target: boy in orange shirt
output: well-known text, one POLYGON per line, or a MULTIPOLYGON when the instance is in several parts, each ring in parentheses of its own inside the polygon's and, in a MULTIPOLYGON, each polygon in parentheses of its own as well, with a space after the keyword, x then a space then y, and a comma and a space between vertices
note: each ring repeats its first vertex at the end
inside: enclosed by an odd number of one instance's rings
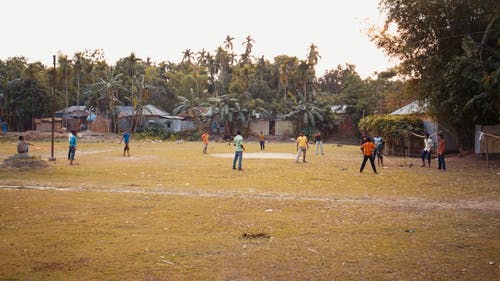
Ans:
POLYGON ((360 150, 363 152, 363 156, 364 156, 362 164, 360 168, 360 173, 362 172, 365 166, 367 160, 369 160, 373 170, 377 175, 377 172, 372 155, 375 149, 375 146, 370 137, 367 137, 366 142, 364 142, 361 146, 360 150))
POLYGON ((207 152, 207 151, 209 135, 207 132, 208 131, 204 131, 202 135, 201 136, 202 141, 204 145, 203 152, 205 155, 207 152))

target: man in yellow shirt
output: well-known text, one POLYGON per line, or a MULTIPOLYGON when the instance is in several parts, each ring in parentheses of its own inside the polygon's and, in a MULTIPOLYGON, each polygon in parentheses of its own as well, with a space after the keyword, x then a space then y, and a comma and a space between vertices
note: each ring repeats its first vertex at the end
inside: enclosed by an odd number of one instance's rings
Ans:
POLYGON ((306 152, 308 148, 308 140, 306 136, 305 137, 303 132, 300 132, 299 136, 296 141, 297 145, 297 150, 296 163, 299 163, 300 154, 302 153, 303 155, 303 162, 306 163, 306 152))
POLYGON ((260 151, 265 150, 265 136, 262 131, 261 131, 259 135, 258 135, 260 146, 260 150, 262 150, 260 151))

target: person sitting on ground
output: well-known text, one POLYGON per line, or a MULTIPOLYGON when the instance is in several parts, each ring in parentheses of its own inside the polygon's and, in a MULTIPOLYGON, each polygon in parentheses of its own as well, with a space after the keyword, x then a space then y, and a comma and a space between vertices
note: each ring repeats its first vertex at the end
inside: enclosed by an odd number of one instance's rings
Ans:
POLYGON ((29 151, 29 145, 33 145, 24 140, 24 136, 19 136, 19 140, 17 144, 17 150, 18 154, 27 154, 29 151))

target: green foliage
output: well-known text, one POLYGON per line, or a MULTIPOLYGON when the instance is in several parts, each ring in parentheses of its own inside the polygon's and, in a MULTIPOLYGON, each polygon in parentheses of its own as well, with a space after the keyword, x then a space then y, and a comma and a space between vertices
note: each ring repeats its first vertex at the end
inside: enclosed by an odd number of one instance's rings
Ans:
POLYGON ((391 56, 396 57, 401 61, 400 70, 410 78, 409 89, 414 98, 429 102, 429 113, 440 122, 450 126, 458 136, 459 150, 471 150, 473 146, 474 125, 499 122, 500 102, 498 98, 498 83, 494 82, 500 67, 499 42, 500 18, 498 14, 498 0, 442 1, 382 0, 380 7, 388 15, 383 28, 372 34, 372 39, 391 56), (397 33, 392 29, 397 27, 397 33))
POLYGON ((409 134, 411 132, 419 134, 423 134, 424 129, 423 125, 423 121, 417 117, 412 115, 372 115, 361 119, 358 124, 358 127, 362 130, 366 130, 373 133, 379 133, 384 136, 389 137, 397 137, 409 134))
POLYGON ((200 141, 201 139, 202 129, 187 129, 189 130, 185 130, 178 132, 175 133, 176 138, 180 140, 193 141, 200 141))
POLYGON ((314 140, 314 135, 317 130, 315 127, 306 127, 301 130, 305 133, 304 134, 308 139, 310 141, 314 140))
POLYGON ((169 133, 168 133, 163 125, 155 123, 151 123, 153 124, 150 124, 140 132, 140 137, 146 139, 157 139, 164 140, 168 138, 169 137, 169 133))

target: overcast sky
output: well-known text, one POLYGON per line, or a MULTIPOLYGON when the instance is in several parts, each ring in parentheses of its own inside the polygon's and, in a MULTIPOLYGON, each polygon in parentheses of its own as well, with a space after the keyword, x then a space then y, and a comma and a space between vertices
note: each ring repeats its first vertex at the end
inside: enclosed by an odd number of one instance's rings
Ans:
POLYGON ((60 52, 72 57, 75 52, 87 49, 103 49, 107 63, 114 64, 117 59, 127 56, 132 52, 144 60, 149 56, 153 62, 165 61, 180 62, 184 49, 190 49, 195 52, 204 48, 212 53, 221 45, 228 34, 236 38, 233 43, 235 50, 240 55, 243 51, 242 43, 249 34, 255 41, 253 53, 256 57, 263 56, 272 62, 275 56, 283 54, 305 59, 311 42, 318 46, 321 57, 317 67, 317 74, 322 75, 326 69, 334 69, 340 64, 350 63, 356 65, 357 72, 364 78, 393 65, 397 62, 390 59, 370 41, 366 33, 370 24, 382 25, 384 18, 378 11, 378 0, 211 0, 47 0, 9 0, 0 2, 0 28, 1 32, 0 59, 4 60, 14 56, 25 56, 30 62, 39 61, 47 65, 51 64, 53 54, 60 52))

